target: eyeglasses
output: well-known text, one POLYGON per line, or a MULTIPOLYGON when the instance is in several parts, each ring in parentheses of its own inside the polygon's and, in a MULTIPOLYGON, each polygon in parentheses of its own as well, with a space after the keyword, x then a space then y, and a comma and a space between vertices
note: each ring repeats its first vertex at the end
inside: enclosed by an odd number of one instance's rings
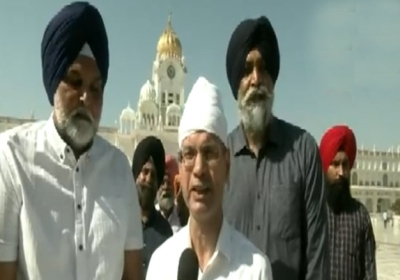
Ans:
POLYGON ((178 151, 179 159, 187 170, 193 169, 196 163, 196 159, 200 156, 201 158, 208 167, 209 168, 213 168, 218 165, 221 159, 223 153, 220 148, 213 146, 204 146, 198 149, 191 147, 186 147, 182 149, 179 153, 178 151))

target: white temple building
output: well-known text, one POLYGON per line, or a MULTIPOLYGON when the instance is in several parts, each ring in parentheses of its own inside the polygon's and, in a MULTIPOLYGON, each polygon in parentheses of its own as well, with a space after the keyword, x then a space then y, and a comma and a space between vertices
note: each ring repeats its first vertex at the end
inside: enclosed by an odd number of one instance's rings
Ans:
POLYGON ((172 27, 170 14, 167 25, 158 42, 156 56, 153 64, 151 77, 144 83, 140 90, 140 96, 135 109, 131 108, 130 103, 123 109, 119 118, 119 133, 124 134, 130 134, 137 130, 177 132, 185 100, 184 84, 187 71, 180 41, 172 27))

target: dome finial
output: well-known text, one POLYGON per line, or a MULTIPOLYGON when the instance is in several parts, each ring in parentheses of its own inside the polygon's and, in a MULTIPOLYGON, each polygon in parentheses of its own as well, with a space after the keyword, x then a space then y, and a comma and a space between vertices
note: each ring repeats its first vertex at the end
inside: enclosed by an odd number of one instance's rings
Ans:
POLYGON ((182 56, 182 48, 181 43, 177 35, 172 27, 172 12, 169 12, 168 18, 167 20, 167 24, 164 30, 159 39, 157 46, 157 57, 161 58, 168 57, 176 57, 181 58, 182 56))

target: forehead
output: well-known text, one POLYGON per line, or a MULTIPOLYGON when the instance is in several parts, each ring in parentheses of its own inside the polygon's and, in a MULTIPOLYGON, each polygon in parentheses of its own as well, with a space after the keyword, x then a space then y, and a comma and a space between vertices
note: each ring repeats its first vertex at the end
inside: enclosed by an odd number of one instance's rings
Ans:
POLYGON ((198 131, 196 132, 191 134, 185 138, 182 144, 183 149, 184 148, 191 147, 196 147, 208 145, 217 145, 221 142, 219 138, 215 135, 214 134, 203 131, 198 131))
POLYGON ((100 71, 95 60, 94 59, 87 56, 80 55, 77 58, 71 65, 69 68, 70 71, 75 71, 81 73, 83 72, 88 73, 92 73, 93 75, 100 76, 100 71))
POLYGON ((248 54, 246 58, 246 62, 259 62, 263 61, 261 54, 258 49, 254 49, 252 50, 248 53, 248 54))
POLYGON ((336 157, 335 155, 334 161, 338 161, 342 162, 343 161, 347 161, 348 159, 348 158, 347 154, 343 151, 339 151, 338 153, 337 151, 336 157))
POLYGON ((143 166, 143 169, 154 169, 154 162, 151 156, 143 166))

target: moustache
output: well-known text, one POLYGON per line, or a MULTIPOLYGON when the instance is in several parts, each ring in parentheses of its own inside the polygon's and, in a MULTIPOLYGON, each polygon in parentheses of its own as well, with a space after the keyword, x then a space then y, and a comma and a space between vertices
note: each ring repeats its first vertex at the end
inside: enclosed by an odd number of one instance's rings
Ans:
POLYGON ((94 119, 90 112, 85 108, 81 107, 74 110, 74 111, 70 113, 70 118, 73 119, 78 120, 82 120, 87 121, 93 123, 94 119))
POLYGON ((265 86, 255 88, 253 87, 249 89, 244 97, 243 102, 243 104, 251 104, 255 103, 264 102, 269 99, 271 95, 268 90, 265 86))
POLYGON ((333 186, 331 187, 342 188, 340 189, 349 187, 349 180, 345 178, 340 178, 336 180, 335 180, 329 185, 333 186))

